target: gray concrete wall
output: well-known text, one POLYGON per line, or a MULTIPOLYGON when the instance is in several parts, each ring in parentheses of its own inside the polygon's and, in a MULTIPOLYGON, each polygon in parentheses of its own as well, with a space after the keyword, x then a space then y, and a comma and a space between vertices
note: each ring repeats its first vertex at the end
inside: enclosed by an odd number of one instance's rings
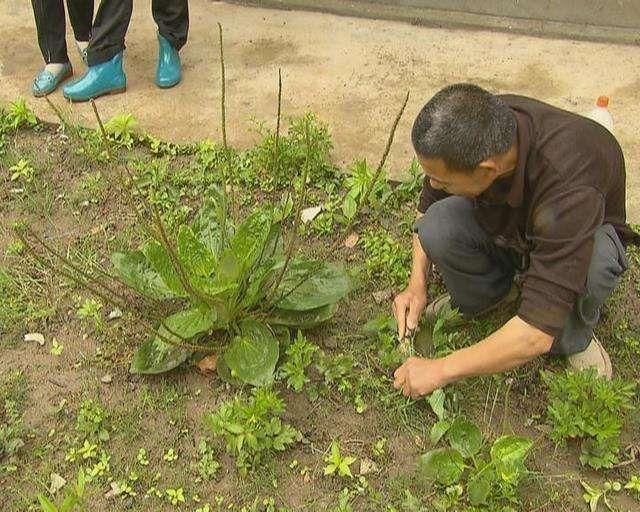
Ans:
POLYGON ((396 20, 429 26, 478 28, 546 37, 557 37, 640 45, 640 0, 398 0, 391 2, 380 0, 313 0, 227 0, 227 2, 274 8, 307 10, 354 16, 396 20))

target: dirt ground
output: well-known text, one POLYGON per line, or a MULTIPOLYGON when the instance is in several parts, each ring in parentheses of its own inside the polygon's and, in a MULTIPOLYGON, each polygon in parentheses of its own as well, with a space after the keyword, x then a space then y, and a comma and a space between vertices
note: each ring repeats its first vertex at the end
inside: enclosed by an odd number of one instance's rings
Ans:
MULTIPOLYGON (((189 42, 182 52, 185 80, 173 90, 161 91, 152 84, 157 52, 149 0, 137 0, 128 36, 125 60, 128 82, 128 93, 100 99, 100 109, 106 116, 124 111, 134 113, 145 130, 165 139, 177 141, 219 138, 219 66, 216 21, 224 25, 228 86, 228 128, 230 143, 243 147, 254 141, 245 128, 251 119, 272 121, 275 115, 278 68, 282 68, 284 83, 283 108, 285 114, 298 114, 308 110, 316 111, 332 126, 336 161, 342 163, 363 155, 373 161, 378 160, 390 124, 407 90, 411 91, 410 101, 390 156, 391 173, 405 169, 412 156, 409 135, 411 121, 423 103, 442 86, 459 81, 475 82, 495 92, 510 92, 529 95, 573 111, 587 112, 598 95, 609 94, 618 137, 627 158, 629 220, 640 223, 640 150, 634 140, 640 129, 640 48, 630 46, 546 39, 490 32, 438 29, 412 26, 405 23, 351 18, 315 13, 250 8, 203 0, 190 1, 191 27, 189 42)), ((0 6, 0 38, 8 43, 0 46, 0 102, 12 100, 18 95, 29 96, 30 83, 41 64, 30 3, 17 0, 4 0, 0 6)), ((45 119, 54 120, 44 101, 29 99, 37 114, 45 119)), ((91 123, 89 105, 76 105, 73 114, 79 120, 91 123)), ((83 70, 76 52, 70 51, 77 74, 83 70)), ((53 97, 61 103, 61 92, 53 97)))

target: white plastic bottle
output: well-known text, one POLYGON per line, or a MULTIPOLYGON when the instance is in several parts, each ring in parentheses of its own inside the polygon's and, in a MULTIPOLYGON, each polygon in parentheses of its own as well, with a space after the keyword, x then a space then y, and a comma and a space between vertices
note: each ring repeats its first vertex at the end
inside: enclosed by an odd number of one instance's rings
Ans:
POLYGON ((607 108, 608 107, 609 99, 607 96, 601 96, 597 98, 596 106, 586 115, 591 119, 597 122, 606 128, 613 134, 613 119, 610 113, 607 108))

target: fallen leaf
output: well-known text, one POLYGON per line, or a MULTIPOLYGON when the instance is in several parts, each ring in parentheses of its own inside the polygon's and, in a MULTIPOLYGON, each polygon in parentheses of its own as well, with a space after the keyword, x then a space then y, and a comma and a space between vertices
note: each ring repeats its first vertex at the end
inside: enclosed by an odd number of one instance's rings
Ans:
POLYGON ((117 483, 115 482, 111 482, 110 485, 111 489, 107 492, 105 493, 105 497, 108 498, 114 498, 121 494, 122 491, 120 489, 117 483))
POLYGON ((59 490, 66 485, 66 481, 63 477, 56 473, 51 473, 50 478, 51 482, 49 490, 50 494, 54 495, 59 490))
POLYGON ((115 308, 110 312, 108 316, 108 320, 112 320, 117 319, 122 317, 123 315, 122 311, 118 308, 115 308))
POLYGON ((348 235, 344 242, 345 247, 350 249, 354 248, 357 244, 359 240, 359 235, 356 233, 350 233, 352 234, 348 235))
POLYGON ((217 360, 218 356, 215 354, 205 357, 199 361, 196 365, 199 371, 205 375, 209 375, 215 373, 217 364, 217 360))
POLYGON ((363 458, 360 463, 360 467, 359 474, 361 475, 365 475, 378 472, 378 468, 376 463, 372 460, 367 458, 363 458))
POLYGON ((310 207, 305 209, 301 211, 300 217, 302 222, 306 224, 314 219, 322 210, 322 206, 318 206, 314 207, 310 207))
POLYGON ((106 374, 100 379, 102 383, 107 384, 112 382, 112 377, 110 374, 106 374))
POLYGON ((40 345, 42 346, 46 343, 45 342, 44 336, 40 333, 35 332, 33 333, 29 333, 25 334, 24 339, 25 342, 36 342, 40 345))
POLYGON ((388 290, 381 290, 373 293, 373 297, 376 303, 380 304, 387 301, 391 299, 393 294, 391 290, 387 289, 388 290))

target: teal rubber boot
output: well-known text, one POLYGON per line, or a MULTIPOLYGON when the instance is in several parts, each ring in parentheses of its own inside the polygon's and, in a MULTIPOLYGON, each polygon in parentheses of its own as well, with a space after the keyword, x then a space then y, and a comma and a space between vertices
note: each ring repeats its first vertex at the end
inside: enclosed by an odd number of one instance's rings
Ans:
POLYGON ((171 44, 171 43, 158 32, 159 51, 155 82, 158 87, 163 88, 169 88, 177 85, 180 81, 182 76, 180 56, 178 52, 171 44))
POLYGON ((81 102, 96 98, 103 95, 124 92, 126 89, 126 77, 123 70, 123 52, 120 52, 109 61, 89 67, 84 75, 79 79, 63 87, 63 93, 64 97, 74 102, 81 102))
POLYGON ((34 79, 32 86, 32 94, 36 97, 43 97, 55 91, 62 81, 72 76, 73 72, 72 67, 70 63, 66 63, 60 72, 55 74, 43 68, 34 79))

